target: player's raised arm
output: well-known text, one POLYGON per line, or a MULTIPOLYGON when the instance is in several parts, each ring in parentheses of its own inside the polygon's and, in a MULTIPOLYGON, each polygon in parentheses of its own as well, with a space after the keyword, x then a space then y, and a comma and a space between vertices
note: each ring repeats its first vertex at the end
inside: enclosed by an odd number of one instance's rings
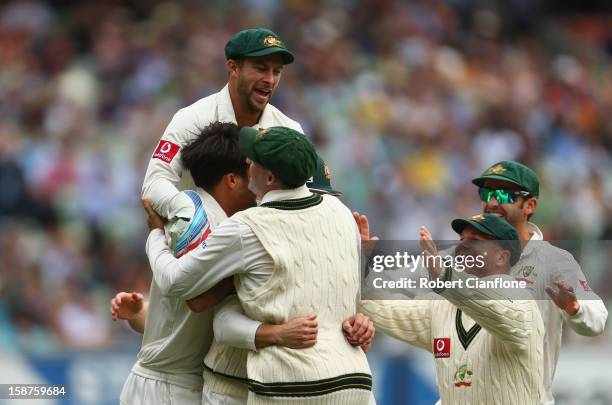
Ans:
POLYGON ((221 281, 244 270, 244 264, 239 224, 231 219, 224 222, 208 237, 205 243, 178 259, 174 257, 167 243, 163 229, 163 220, 152 208, 145 198, 143 205, 147 218, 148 225, 151 230, 146 245, 146 250, 155 281, 160 289, 161 293, 166 296, 175 296, 190 300, 209 290, 221 281))
POLYGON ((188 110, 182 109, 175 114, 155 148, 150 160, 144 179, 142 190, 142 197, 148 199, 155 210, 164 218, 172 218, 178 216, 188 219, 192 213, 173 206, 172 199, 178 192, 177 186, 181 179, 183 171, 183 165, 181 161, 181 148, 199 132, 196 119, 188 110))

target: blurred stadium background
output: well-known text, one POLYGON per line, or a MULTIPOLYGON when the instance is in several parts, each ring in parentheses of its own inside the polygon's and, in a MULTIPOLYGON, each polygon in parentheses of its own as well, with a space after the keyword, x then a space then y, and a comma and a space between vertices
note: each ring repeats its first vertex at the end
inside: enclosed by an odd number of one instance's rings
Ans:
MULTIPOLYGON (((185 2, 135 1, 13 1, 0 4, 0 383, 44 382, 68 385, 72 404, 114 404, 139 348, 140 338, 123 323, 112 323, 108 310, 110 298, 120 290, 147 291, 151 278, 143 247, 147 229, 138 199, 147 162, 162 132, 176 110, 221 88, 227 80, 222 47, 233 32, 249 27, 266 26, 278 32, 298 58, 285 71, 273 104, 301 123, 331 167, 335 187, 344 191, 345 204, 370 216, 375 233, 389 239, 416 239, 419 225, 426 224, 437 238, 456 238, 448 225, 450 219, 479 211, 479 200, 469 180, 498 159, 516 159, 527 163, 540 174, 543 190, 536 220, 548 239, 612 240, 612 15, 609 1, 580 2, 524 0, 492 1, 300 0, 186 1, 185 2)), ((590 340, 566 333, 555 385, 559 404, 612 404, 612 338, 609 332, 590 340)), ((371 358, 378 404, 431 404, 436 397, 431 358, 418 350, 379 335, 371 358)), ((586 275, 608 305, 612 299, 611 244, 598 248, 603 264, 586 275)))

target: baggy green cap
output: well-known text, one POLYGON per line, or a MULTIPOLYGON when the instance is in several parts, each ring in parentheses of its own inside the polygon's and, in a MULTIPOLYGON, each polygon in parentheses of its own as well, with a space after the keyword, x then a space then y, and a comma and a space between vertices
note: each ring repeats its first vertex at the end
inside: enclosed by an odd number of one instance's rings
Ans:
POLYGON ((539 196, 539 181, 537 176, 533 170, 523 164, 513 161, 500 161, 485 170, 481 176, 472 180, 472 183, 480 187, 483 187, 484 181, 488 179, 493 179, 507 181, 517 185, 534 196, 539 196))
POLYGON ((240 59, 264 56, 276 53, 280 53, 284 64, 289 64, 294 61, 294 57, 292 53, 288 51, 283 41, 271 30, 263 28, 257 28, 255 29, 249 29, 241 31, 233 35, 227 43, 225 47, 225 53, 226 59, 240 59))
POLYGON ((520 243, 517 229, 500 216, 490 214, 478 214, 466 219, 454 219, 451 224, 453 230, 459 234, 468 226, 471 226, 483 234, 491 236, 500 241, 503 248, 508 249, 511 253, 511 258, 510 262, 512 266, 519 260, 521 253, 520 243))
POLYGON ((240 149, 247 157, 271 171, 287 186, 295 188, 305 184, 308 179, 314 174, 316 168, 318 156, 312 143, 302 133, 286 127, 273 127, 257 130, 251 127, 241 127, 239 141, 240 149))
POLYGON ((330 194, 336 196, 342 195, 342 192, 333 189, 331 183, 331 173, 326 163, 318 156, 316 169, 314 175, 306 181, 306 185, 311 191, 316 192, 323 194, 330 194))

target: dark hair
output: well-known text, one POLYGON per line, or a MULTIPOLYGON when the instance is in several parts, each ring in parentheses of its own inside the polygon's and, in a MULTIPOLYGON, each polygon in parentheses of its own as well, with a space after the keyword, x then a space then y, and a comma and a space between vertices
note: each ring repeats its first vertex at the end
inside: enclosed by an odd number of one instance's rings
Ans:
POLYGON ((246 177, 247 173, 246 157, 241 152, 239 146, 239 129, 237 125, 230 123, 213 122, 203 129, 194 141, 182 149, 181 160, 184 167, 189 170, 194 181, 197 186, 207 190, 215 186, 225 174, 234 173, 246 177))

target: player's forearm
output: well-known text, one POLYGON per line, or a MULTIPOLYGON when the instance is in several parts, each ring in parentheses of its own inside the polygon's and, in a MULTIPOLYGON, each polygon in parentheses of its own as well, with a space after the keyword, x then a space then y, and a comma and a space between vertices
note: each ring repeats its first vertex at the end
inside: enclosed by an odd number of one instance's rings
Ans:
POLYGON ((143 304, 143 308, 130 320, 128 320, 128 323, 133 330, 140 333, 144 333, 146 318, 148 310, 148 302, 145 301, 143 304))
POLYGON ((411 300, 383 301, 363 300, 358 302, 357 311, 369 317, 374 322, 377 332, 382 332, 393 337, 427 350, 431 350, 430 340, 431 324, 431 304, 426 300, 411 300))
POLYGON ((268 324, 262 323, 258 328, 256 332, 255 339, 255 345, 257 349, 261 349, 269 346, 278 345, 282 345, 282 325, 278 325, 268 324))
POLYGON ((177 297, 185 300, 189 300, 198 296, 211 289, 221 281, 243 270, 244 262, 241 247, 241 239, 237 225, 231 223, 218 227, 208 239, 206 248, 198 248, 192 251, 178 259, 174 257, 167 244, 163 231, 157 229, 152 231, 147 239, 146 250, 155 281, 164 296, 177 297))
POLYGON ((608 316, 608 312, 605 306, 601 300, 579 300, 579 310, 574 316, 570 316, 564 313, 564 317, 571 328, 577 333, 584 336, 597 336, 603 333, 608 316))
POLYGON ((257 347, 256 344, 256 332, 261 324, 261 322, 253 320, 246 315, 239 302, 236 295, 230 295, 215 308, 215 315, 213 323, 215 338, 218 342, 233 347, 255 351, 257 347))

